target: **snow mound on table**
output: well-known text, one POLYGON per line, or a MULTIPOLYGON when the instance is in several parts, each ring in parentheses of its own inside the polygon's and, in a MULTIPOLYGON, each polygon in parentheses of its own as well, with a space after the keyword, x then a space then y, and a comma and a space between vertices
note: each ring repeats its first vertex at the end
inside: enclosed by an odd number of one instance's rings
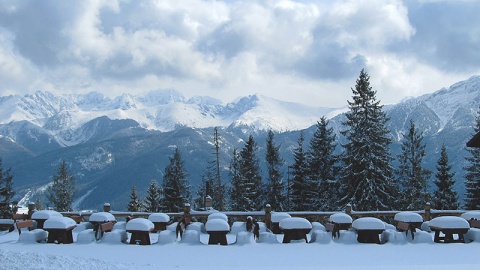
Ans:
POLYGON ((290 218, 291 217, 290 214, 282 212, 273 212, 271 216, 271 221, 277 223, 286 218, 290 218))
POLYGON ((163 213, 153 213, 149 215, 148 219, 153 222, 168 222, 170 221, 170 217, 167 214, 163 213))
POLYGON ((149 231, 153 230, 154 226, 154 225, 150 220, 143 218, 137 218, 130 220, 126 225, 126 230, 129 231, 149 231))
POLYGON ((281 220, 279 226, 283 229, 312 229, 312 225, 308 220, 304 218, 295 217, 291 218, 293 217, 289 218, 286 218, 281 220))
POLYGON ((329 220, 329 221, 335 223, 347 224, 351 224, 352 222, 352 218, 348 215, 344 213, 337 213, 330 215, 329 220))
POLYGON ((469 222, 464 219, 464 218, 453 216, 441 216, 443 217, 438 217, 433 219, 429 221, 429 226, 431 227, 435 227, 445 229, 453 228, 464 229, 470 228, 469 222))
POLYGON ((41 211, 37 211, 32 214, 32 219, 44 219, 44 220, 48 219, 52 217, 64 217, 59 212, 51 210, 39 210, 41 211))
POLYGON ((45 229, 65 229, 69 228, 73 226, 76 226, 76 222, 72 219, 68 217, 62 217, 64 216, 58 217, 57 215, 46 220, 43 227, 45 229))
POLYGON ((114 221, 116 220, 113 214, 112 214, 108 212, 98 212, 92 214, 89 219, 90 222, 103 222, 114 221))
POLYGON ((225 221, 228 222, 228 216, 223 213, 222 213, 216 212, 218 213, 214 213, 209 215, 207 220, 220 219, 225 221))
POLYGON ((459 217, 465 218, 463 219, 469 220, 473 219, 480 220, 480 211, 469 211, 464 213, 459 217))
POLYGON ((419 222, 417 223, 423 222, 423 217, 419 214, 414 212, 410 212, 406 211, 408 212, 401 212, 397 213, 394 217, 394 220, 397 221, 409 223, 414 222, 419 222))
POLYGON ((370 217, 363 217, 356 220, 352 222, 352 227, 357 230, 385 230, 385 223, 379 219, 378 218, 370 217))
POLYGON ((207 232, 212 231, 229 231, 230 229, 228 222, 222 219, 210 219, 212 220, 208 220, 205 226, 207 232))

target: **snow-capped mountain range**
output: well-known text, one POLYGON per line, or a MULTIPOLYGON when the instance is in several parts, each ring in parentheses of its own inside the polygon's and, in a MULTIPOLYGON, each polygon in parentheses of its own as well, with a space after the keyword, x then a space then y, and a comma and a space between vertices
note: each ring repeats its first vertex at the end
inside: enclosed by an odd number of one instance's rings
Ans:
MULTIPOLYGON (((60 145, 70 146, 85 142, 87 138, 77 130, 86 123, 103 115, 111 119, 130 119, 136 121, 141 128, 165 132, 171 131, 180 126, 195 128, 238 126, 247 126, 260 130, 270 129, 280 132, 307 128, 316 122, 320 116, 325 115, 331 117, 341 111, 330 108, 317 108, 278 100, 257 94, 241 98, 224 106, 219 100, 209 97, 194 97, 187 100, 182 94, 174 90, 156 90, 142 96, 126 94, 111 99, 97 92, 93 92, 86 94, 76 94, 62 95, 44 91, 38 91, 32 95, 20 96, 16 95, 0 97, 0 124, 27 121, 44 130, 55 138, 60 145)), ((14 139, 15 135, 11 133, 6 135, 14 139)))
MULTIPOLYGON (((315 130, 315 124, 322 116, 326 116, 341 142, 342 123, 346 109, 316 108, 278 100, 259 95, 247 96, 226 104, 210 97, 194 97, 189 100, 174 90, 152 91, 144 96, 125 94, 112 99, 97 93, 70 95, 60 95, 40 90, 32 95, 0 97, 0 155, 6 168, 11 167, 19 201, 33 200, 41 194, 61 160, 67 161, 79 187, 78 200, 74 203, 80 208, 95 208, 108 201, 120 209, 126 205, 131 187, 135 185, 141 194, 152 178, 160 182, 173 146, 178 146, 184 156, 186 170, 193 188, 198 184, 212 155, 213 127, 218 127, 221 139, 220 160, 224 182, 228 180, 228 166, 234 148, 240 149, 249 134, 253 134, 259 147, 258 157, 263 161, 267 129, 276 131, 276 142, 281 145, 280 152, 285 161, 285 168, 293 162, 292 149, 296 147, 300 131, 304 132, 307 143, 315 130)), ((457 173, 455 186, 461 198, 464 193, 463 174, 466 152, 465 143, 473 136, 473 126, 480 107, 480 76, 475 76, 444 89, 384 107, 389 119, 388 124, 394 140, 391 146, 393 158, 400 152, 401 141, 412 120, 425 137, 423 142, 427 145, 426 168, 434 171, 441 146, 446 145, 453 171, 457 173)))

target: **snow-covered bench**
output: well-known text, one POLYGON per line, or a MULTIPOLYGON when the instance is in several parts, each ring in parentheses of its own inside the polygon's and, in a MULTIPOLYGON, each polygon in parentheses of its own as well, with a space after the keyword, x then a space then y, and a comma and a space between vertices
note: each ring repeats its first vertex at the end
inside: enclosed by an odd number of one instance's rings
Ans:
POLYGON ((95 238, 98 240, 103 237, 103 234, 112 230, 113 226, 116 222, 116 219, 111 213, 107 212, 96 212, 98 213, 94 213, 90 216, 89 221, 93 226, 93 230, 95 233, 95 238))
POLYGON ((357 233, 357 241, 360 243, 375 243, 380 244, 380 239, 379 235, 385 231, 385 223, 378 218, 370 217, 363 217, 356 220, 352 222, 352 227, 357 233))
POLYGON ((130 239, 129 243, 132 244, 145 245, 149 245, 151 244, 150 237, 150 232, 154 230, 154 225, 150 220, 143 218, 136 218, 127 222, 126 227, 126 231, 130 233, 131 233, 130 239))
POLYGON ((73 238, 72 231, 76 226, 76 222, 72 219, 68 217, 60 217, 56 216, 48 219, 44 222, 43 229, 47 231, 48 233, 47 243, 69 244, 73 242, 73 238))
POLYGON ((23 221, 19 221, 15 223, 16 228, 17 227, 19 235, 19 240, 17 241, 24 243, 39 242, 44 241, 47 239, 48 233, 42 229, 32 229, 35 225, 34 221, 32 220, 27 220, 23 221), (24 231, 22 230, 28 227, 28 231, 24 231))
POLYGON ((470 225, 464 218, 453 216, 441 216, 443 217, 438 217, 431 220, 428 224, 431 230, 435 232, 434 242, 438 243, 443 241, 445 243, 460 242, 465 243, 464 236, 470 229, 470 225), (458 239, 454 239, 454 234, 458 235, 458 239), (444 236, 440 236, 441 232, 444 236))
POLYGON ((306 243, 308 243, 307 234, 311 231, 312 227, 311 223, 307 219, 303 218, 295 217, 291 217, 289 218, 285 218, 280 221, 279 226, 283 231, 284 233, 283 243, 289 243, 293 240, 300 240, 304 239, 306 243))

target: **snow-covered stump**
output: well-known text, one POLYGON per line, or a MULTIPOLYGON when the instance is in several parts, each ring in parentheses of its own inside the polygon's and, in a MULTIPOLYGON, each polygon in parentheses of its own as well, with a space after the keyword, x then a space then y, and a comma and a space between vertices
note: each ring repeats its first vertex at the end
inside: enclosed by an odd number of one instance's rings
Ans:
POLYGON ((259 243, 272 244, 279 244, 278 240, 277 239, 277 235, 273 233, 269 232, 260 232, 260 237, 259 237, 257 242, 259 243))
POLYGON ((153 224, 150 220, 143 218, 137 218, 130 220, 126 225, 126 231, 131 234, 129 243, 131 244, 144 245, 149 245, 151 244, 150 237, 150 232, 154 229, 154 225, 153 224))
POLYGON ((413 212, 400 212, 395 215, 394 220, 396 223, 396 229, 401 232, 405 232, 405 235, 408 236, 408 235, 409 230, 411 234, 411 238, 414 239, 415 235, 416 229, 421 227, 423 220, 422 216, 420 214, 413 212))
POLYGON ((166 230, 167 225, 170 220, 170 218, 167 214, 161 213, 153 213, 149 215, 148 219, 154 224, 154 228, 153 232, 157 232, 161 231, 166 230))
POLYGON ((163 230, 165 231, 161 231, 158 235, 158 244, 170 244, 175 242, 176 240, 176 238, 175 231, 169 230, 163 230))
POLYGON ((95 232, 92 230, 94 229, 88 229, 81 231, 77 234, 77 238, 76 243, 79 244, 88 244, 96 241, 95 236, 95 232))
POLYGON ((213 219, 209 219, 206 224, 205 226, 206 230, 209 235, 209 239, 208 244, 210 245, 214 245, 218 244, 223 245, 228 245, 226 236, 230 230, 229 223, 222 218, 215 218, 213 219))
POLYGON ((47 243, 68 244, 73 243, 73 238, 72 231, 76 226, 76 222, 72 219, 68 217, 60 217, 56 216, 50 218, 45 221, 43 227, 48 233, 47 243))
POLYGON ((368 217, 363 217, 353 221, 352 226, 357 233, 357 241, 360 243, 375 243, 380 244, 380 236, 385 230, 385 223, 378 218, 368 217))
POLYGON ((285 218, 280 221, 279 226, 283 231, 284 233, 283 243, 289 243, 293 240, 305 240, 306 243, 308 243, 307 234, 311 231, 312 227, 311 223, 307 219, 303 218, 295 217, 285 218))
POLYGON ((275 234, 279 234, 283 233, 283 232, 279 225, 280 221, 286 218, 291 218, 291 217, 288 213, 280 212, 272 212, 271 215, 271 223, 272 223, 271 227, 271 231, 275 234))
POLYGON ((438 243, 442 242, 447 243, 458 242, 465 243, 464 236, 470 229, 470 225, 464 218, 453 216, 443 216, 432 219, 429 223, 430 230, 435 231, 434 242, 438 243), (454 234, 458 234, 458 238, 454 239, 454 234), (443 236, 440 235, 442 232, 443 236))
POLYGON ((329 223, 326 224, 326 230, 332 233, 332 238, 340 237, 340 231, 343 230, 348 230, 350 227, 352 223, 352 219, 350 215, 343 213, 335 213, 335 214, 329 216, 329 223))
POLYGON ((32 214, 32 220, 35 220, 37 224, 36 228, 38 229, 42 229, 44 228, 44 224, 47 219, 54 217, 62 217, 64 216, 60 213, 52 210, 39 210, 41 211, 37 211, 32 214))
POLYGON ((116 223, 116 219, 111 213, 107 212, 96 212, 98 213, 94 213, 90 216, 89 221, 93 226, 93 230, 95 231, 95 236, 98 241, 103 235, 105 231, 103 230, 102 229, 102 224, 108 223, 110 222, 112 226, 116 223))
POLYGON ((327 232, 323 230, 316 230, 312 232, 310 243, 317 243, 326 244, 330 243, 332 239, 331 235, 327 232))

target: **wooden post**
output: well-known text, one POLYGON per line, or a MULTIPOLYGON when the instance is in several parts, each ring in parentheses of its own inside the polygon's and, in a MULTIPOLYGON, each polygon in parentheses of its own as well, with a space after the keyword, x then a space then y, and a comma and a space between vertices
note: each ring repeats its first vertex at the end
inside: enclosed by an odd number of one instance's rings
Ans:
POLYGON ((35 205, 36 207, 35 203, 31 202, 28 205, 28 219, 31 219, 32 214, 35 212, 35 205))
POLYGON ((351 204, 347 204, 345 210, 345 212, 346 214, 351 216, 352 210, 352 208, 351 204))
POLYGON ((270 228, 271 230, 271 206, 270 204, 266 204, 265 209, 265 216, 264 220, 265 224, 269 230, 270 228))
POLYGON ((111 211, 111 207, 109 203, 105 203, 103 206, 104 212, 110 212, 111 211))
POLYGON ((205 198, 205 210, 210 210, 212 207, 212 199, 208 194, 205 198))
POLYGON ((183 216, 185 221, 185 225, 186 225, 190 224, 191 220, 191 216, 190 213, 191 207, 189 203, 185 203, 184 206, 184 214, 183 216))
POLYGON ((425 205, 425 221, 429 221, 431 218, 431 206, 429 202, 428 201, 425 205))

